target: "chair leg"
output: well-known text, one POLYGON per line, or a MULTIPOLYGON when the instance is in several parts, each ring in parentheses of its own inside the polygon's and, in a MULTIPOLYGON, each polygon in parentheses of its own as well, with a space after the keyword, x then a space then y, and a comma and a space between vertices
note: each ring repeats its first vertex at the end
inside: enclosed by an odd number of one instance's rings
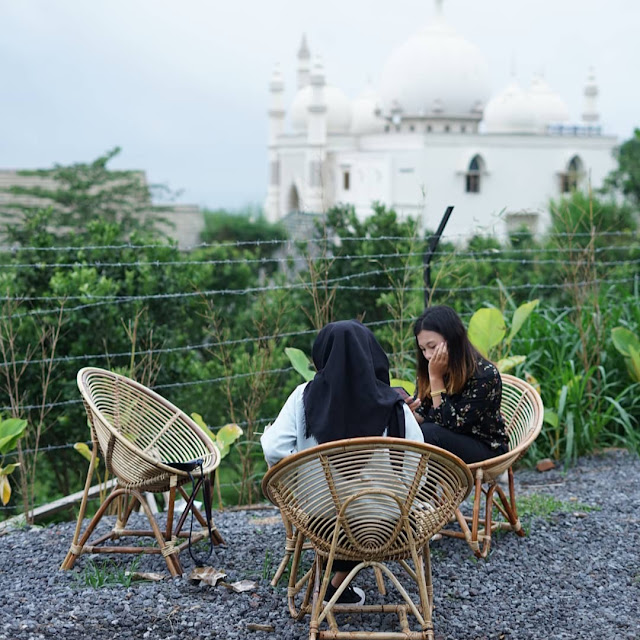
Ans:
POLYGON ((307 613, 307 607, 309 602, 311 585, 313 584, 313 568, 308 572, 298 581, 297 577, 302 555, 302 549, 304 542, 304 535, 298 531, 296 533, 294 550, 293 552, 287 592, 288 607, 291 615, 294 619, 299 620, 307 613), (306 583, 307 590, 300 609, 298 610, 295 603, 295 597, 306 583))
POLYGON ((276 587, 284 572, 292 556, 292 551, 290 547, 291 544, 295 545, 295 539, 292 541, 287 539, 285 546, 285 553, 270 583, 272 587, 276 587))
POLYGON ((423 619, 424 617, 423 632, 425 640, 434 640, 434 632, 432 619, 433 603, 433 589, 429 542, 424 547, 420 561, 416 567, 416 574, 419 590, 423 619), (423 584, 424 586, 424 594, 423 591, 423 584))
POLYGON ((517 512, 517 506, 515 492, 514 476, 512 468, 509 468, 508 472, 509 484, 509 498, 505 495, 504 490, 500 487, 497 488, 500 499, 511 530, 515 531, 518 536, 523 537, 526 535, 517 512))
POLYGON ((162 554, 165 559, 168 569, 173 577, 181 576, 183 573, 178 555, 178 551, 172 538, 166 539, 160 529, 146 500, 142 494, 136 490, 131 493, 137 498, 144 510, 162 554))
MULTIPOLYGON (((79 556, 85 552, 84 547, 90 536, 104 515, 107 509, 111 503, 125 493, 124 489, 115 487, 111 494, 107 497, 89 523, 81 538, 74 537, 74 540, 67 555, 60 568, 63 570, 70 570, 79 556)), ((80 516, 77 522, 81 525, 82 519, 80 516)), ((76 530, 79 529, 77 524, 76 530)), ((81 510, 81 516, 83 515, 81 510)))
POLYGON ((285 553, 271 581, 271 586, 275 587, 281 578, 288 564, 294 550, 297 538, 296 537, 293 526, 287 518, 281 513, 283 523, 285 530, 285 553))
POLYGON ((322 602, 319 600, 321 588, 321 577, 323 573, 322 558, 316 553, 314 560, 313 571, 310 582, 313 584, 313 596, 311 606, 311 615, 309 636, 309 640, 316 640, 319 632, 319 624, 318 620, 319 614, 322 608, 322 602))
POLYGON ((386 589, 383 578, 382 571, 378 567, 374 567, 374 571, 377 587, 380 594, 384 596, 386 595, 386 589))
POLYGON ((79 513, 70 549, 61 566, 60 569, 65 570, 71 569, 78 555, 73 553, 73 549, 77 547, 83 520, 86 512, 86 508, 88 500, 88 495, 94 473, 97 456, 97 442, 93 439, 92 450, 89 467, 86 478, 84 490, 79 513))
MULTIPOLYGON (((195 490, 193 494, 189 495, 182 487, 178 487, 178 490, 187 503, 184 510, 181 515, 175 529, 175 536, 179 535, 186 521, 189 511, 192 510, 196 518, 203 529, 207 530, 207 523, 206 519, 198 508, 194 505, 195 497, 202 483, 202 479, 198 479, 195 490)), ((223 544, 225 543, 212 518, 212 523, 211 536, 214 545, 223 544)))
POLYGON ((483 473, 482 469, 478 469, 476 472, 475 483, 475 489, 473 509, 471 532, 471 539, 469 543, 471 548, 476 556, 480 557, 480 553, 478 537, 481 501, 483 493, 482 489, 483 473))
POLYGON ((492 526, 493 504, 493 495, 496 489, 499 488, 497 484, 492 484, 486 492, 485 501, 485 512, 484 527, 482 531, 482 539, 483 537, 482 549, 475 550, 475 555, 480 558, 486 558, 489 552, 491 542, 492 526))

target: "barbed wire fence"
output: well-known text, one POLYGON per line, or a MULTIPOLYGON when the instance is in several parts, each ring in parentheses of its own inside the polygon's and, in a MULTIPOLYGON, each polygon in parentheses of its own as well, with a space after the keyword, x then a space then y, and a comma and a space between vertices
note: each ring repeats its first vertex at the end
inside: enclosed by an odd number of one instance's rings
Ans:
MULTIPOLYGON (((441 260, 455 260, 457 268, 481 264, 506 265, 523 270, 541 267, 553 271, 586 266, 595 258, 598 269, 606 271, 607 275, 586 280, 545 282, 533 279, 517 283, 497 282, 494 276, 484 283, 436 287, 436 294, 451 297, 524 293, 541 298, 547 315, 558 316, 588 310, 584 305, 559 304, 553 301, 554 294, 578 287, 599 286, 622 287, 632 296, 619 304, 637 305, 640 286, 640 246, 634 233, 608 232, 598 236, 603 245, 592 248, 590 255, 583 254, 582 249, 562 246, 565 239, 590 238, 591 234, 553 234, 557 245, 543 248, 438 250, 434 251, 434 267, 441 260)), ((201 244, 176 253, 176 248, 162 244, 121 244, 78 247, 0 247, 0 285, 15 274, 60 272, 93 269, 108 275, 110 270, 151 268, 155 270, 204 267, 219 268, 249 267, 256 270, 271 266, 283 273, 291 264, 291 254, 302 251, 300 242, 272 240, 201 244), (203 251, 215 249, 253 249, 264 246, 278 250, 279 256, 252 258, 248 257, 230 258, 203 257, 203 251), (116 254, 126 251, 135 254, 151 249, 166 253, 167 259, 117 259, 116 254), (83 259, 70 261, 65 258, 74 252, 81 252, 83 259), (116 259, 92 258, 94 254, 111 254, 116 259)), ((365 279, 408 274, 415 285, 405 287, 406 291, 420 296, 425 288, 419 284, 422 273, 422 250, 411 249, 407 251, 349 252, 325 257, 332 262, 348 264, 356 260, 372 267, 314 282, 299 276, 292 281, 272 281, 259 286, 239 288, 222 288, 128 295, 81 293, 74 295, 51 295, 7 294, 0 290, 0 303, 12 303, 27 310, 11 314, 12 320, 35 319, 60 313, 65 319, 81 316, 83 312, 104 307, 121 309, 122 314, 130 313, 127 305, 155 302, 167 303, 193 299, 207 300, 222 296, 241 300, 255 295, 309 290, 312 286, 321 286, 346 296, 358 293, 382 294, 395 291, 394 284, 369 284, 365 279), (401 266, 384 266, 385 261, 405 261, 401 266)), ((172 344, 146 349, 78 354, 61 353, 52 358, 24 357, 0 361, 0 369, 29 368, 49 363, 54 365, 101 366, 149 356, 161 359, 172 354, 209 353, 218 349, 249 347, 269 341, 285 344, 287 340, 303 338, 310 341, 317 332, 314 328, 259 336, 235 336, 222 340, 209 339, 191 344, 172 344)), ((151 387, 158 392, 188 387, 209 390, 213 387, 259 375, 291 375, 293 367, 280 367, 258 372, 244 372, 226 376, 156 383, 151 387)), ((61 409, 80 406, 83 402, 75 397, 59 397, 50 402, 23 404, 22 411, 61 409)), ((403 236, 383 236, 375 238, 341 238, 342 247, 374 246, 377 242, 398 242, 405 247, 409 239, 403 236)), ((24 450, 23 453, 45 456, 74 448, 74 441, 24 450)), ((396 319, 363 322, 374 331, 398 324, 396 319)), ((274 420, 275 415, 252 420, 252 428, 263 427, 274 420)), ((0 415, 6 415, 13 407, 0 399, 0 415)), ((311 239, 302 244, 318 245, 327 240, 311 239)), ((556 340, 554 336, 536 338, 538 343, 556 340)), ((460 315, 467 321, 473 311, 467 310, 460 315)), ((410 360, 414 351, 397 354, 410 360)), ((408 316, 404 322, 409 326, 416 317, 408 316)), ((516 338, 513 343, 526 342, 527 338, 516 338)), ((0 507, 3 512, 14 507, 0 507)))

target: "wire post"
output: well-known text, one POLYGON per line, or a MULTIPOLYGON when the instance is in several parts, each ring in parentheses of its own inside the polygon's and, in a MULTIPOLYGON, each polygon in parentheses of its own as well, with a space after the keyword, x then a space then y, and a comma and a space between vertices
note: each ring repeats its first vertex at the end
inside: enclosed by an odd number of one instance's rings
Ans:
POLYGON ((431 260, 439 243, 442 234, 447 224, 453 210, 454 206, 450 205, 446 209, 435 234, 430 237, 428 248, 423 257, 424 273, 424 306, 426 309, 429 303, 431 284, 431 275, 430 266, 431 260))

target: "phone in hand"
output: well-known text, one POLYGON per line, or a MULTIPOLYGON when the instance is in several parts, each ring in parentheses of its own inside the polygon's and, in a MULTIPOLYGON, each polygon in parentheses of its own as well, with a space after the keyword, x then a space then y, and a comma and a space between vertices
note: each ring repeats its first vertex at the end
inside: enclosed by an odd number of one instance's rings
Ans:
POLYGON ((403 387, 399 386, 395 386, 391 387, 406 401, 413 402, 416 400, 417 395, 411 396, 403 387))

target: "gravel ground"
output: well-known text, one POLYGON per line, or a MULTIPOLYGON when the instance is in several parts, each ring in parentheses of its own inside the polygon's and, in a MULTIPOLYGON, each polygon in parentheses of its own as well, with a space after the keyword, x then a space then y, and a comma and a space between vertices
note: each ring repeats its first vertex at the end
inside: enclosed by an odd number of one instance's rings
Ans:
MULTIPOLYGON (((550 495, 564 504, 549 517, 524 517, 531 534, 524 539, 508 533, 494 539, 489 559, 476 561, 465 543, 447 537, 432 544, 436 639, 625 639, 640 638, 640 466, 638 458, 620 450, 582 459, 566 473, 556 470, 541 474, 531 469, 516 472, 520 495, 550 495)), ((288 615, 284 584, 272 589, 268 581, 280 556, 285 533, 274 509, 218 513, 215 520, 228 545, 217 549, 210 564, 227 572, 227 582, 246 579, 257 581, 255 590, 238 594, 223 587, 201 586, 184 578, 93 588, 85 584, 91 556, 80 557, 73 571, 58 571, 73 534, 73 522, 10 532, 0 538, 0 585, 3 602, 0 608, 0 640, 149 638, 153 640, 196 640, 252 638, 259 640, 308 638, 308 619, 297 623, 288 615), (251 631, 250 624, 271 625, 273 631, 251 631)), ((395 617, 357 615, 345 622, 371 629, 395 628, 395 617)), ((164 571, 164 562, 159 557, 143 556, 137 571, 164 571)), ((371 576, 363 573, 356 579, 374 601, 379 598, 371 576)), ((187 574, 194 566, 186 552, 181 557, 187 574)), ((118 556, 117 562, 130 565, 132 556, 118 556)))

